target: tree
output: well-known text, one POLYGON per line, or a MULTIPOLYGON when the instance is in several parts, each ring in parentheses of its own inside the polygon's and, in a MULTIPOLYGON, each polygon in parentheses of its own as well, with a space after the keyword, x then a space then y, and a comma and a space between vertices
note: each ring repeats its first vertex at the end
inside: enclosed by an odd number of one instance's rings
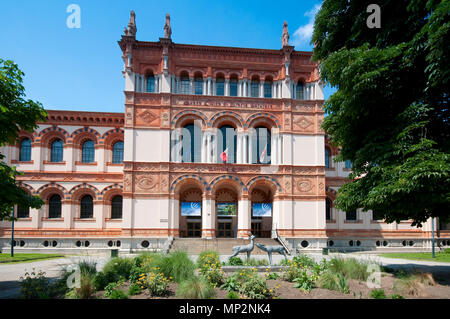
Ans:
POLYGON ((312 41, 315 45, 313 52, 313 59, 320 62, 320 74, 325 83, 338 89, 324 104, 326 116, 322 125, 333 144, 341 148, 337 161, 349 160, 353 161, 353 171, 348 182, 340 188, 336 201, 336 207, 347 212, 358 208, 380 211, 388 222, 413 219, 412 225, 421 226, 429 217, 439 217, 442 221, 450 217, 450 158, 449 153, 450 137, 449 84, 450 38, 450 1, 446 0, 390 0, 376 1, 381 9, 381 28, 368 28, 366 21, 371 13, 366 10, 371 1, 324 0, 320 10, 316 16, 312 41))
MULTIPOLYGON (((24 74, 15 63, 9 60, 4 60, 0 59, 0 147, 9 144, 13 144, 17 142, 20 130, 32 132, 37 126, 36 121, 45 121, 47 114, 41 104, 25 98, 25 90, 22 84, 22 78, 24 74)), ((26 207, 39 208, 43 203, 39 197, 30 195, 17 184, 16 180, 16 176, 23 174, 17 171, 15 167, 8 166, 4 161, 5 156, 0 153, 0 220, 9 219, 11 212, 15 205, 26 207)))

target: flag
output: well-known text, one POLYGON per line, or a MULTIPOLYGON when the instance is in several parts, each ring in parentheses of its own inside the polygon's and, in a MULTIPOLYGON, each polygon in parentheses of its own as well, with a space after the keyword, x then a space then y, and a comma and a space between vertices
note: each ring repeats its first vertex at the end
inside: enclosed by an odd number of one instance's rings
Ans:
POLYGON ((223 162, 227 162, 228 152, 228 148, 226 148, 221 154, 220 156, 223 162))
POLYGON ((260 156, 260 163, 264 163, 265 161, 266 154, 267 150, 267 143, 266 145, 262 152, 260 156))

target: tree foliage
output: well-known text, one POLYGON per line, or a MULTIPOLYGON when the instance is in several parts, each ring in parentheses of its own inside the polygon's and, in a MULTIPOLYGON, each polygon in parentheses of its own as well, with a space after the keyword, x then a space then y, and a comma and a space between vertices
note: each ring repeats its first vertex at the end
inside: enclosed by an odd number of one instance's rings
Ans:
MULTIPOLYGON (((37 126, 36 122, 45 120, 47 115, 41 104, 25 98, 25 90, 22 81, 23 73, 16 64, 9 60, 4 60, 0 59, 0 147, 15 143, 21 130, 32 132, 37 126)), ((16 176, 23 174, 18 172, 15 167, 8 166, 4 161, 5 156, 0 153, 0 220, 9 218, 14 205, 25 207, 39 208, 43 203, 39 197, 30 195, 27 192, 17 185, 16 176)))
POLYGON ((450 0, 390 0, 376 1, 381 9, 381 28, 367 28, 366 21, 370 14, 366 10, 371 1, 324 0, 321 8, 316 17, 312 41, 315 45, 313 59, 320 62, 321 79, 338 90, 323 104, 327 115, 322 123, 332 143, 342 149, 336 160, 352 160, 354 169, 350 177, 351 181, 340 188, 336 202, 338 208, 345 211, 361 208, 365 211, 376 210, 383 214, 387 222, 413 219, 413 225, 420 225, 430 217, 439 217, 444 221, 450 216, 450 157, 449 153, 450 137, 449 108, 450 0))

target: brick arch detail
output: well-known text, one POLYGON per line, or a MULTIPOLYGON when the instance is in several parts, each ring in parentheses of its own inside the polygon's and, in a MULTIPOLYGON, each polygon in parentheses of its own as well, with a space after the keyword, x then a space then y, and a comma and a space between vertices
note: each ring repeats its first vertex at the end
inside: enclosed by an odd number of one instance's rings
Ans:
POLYGON ((68 143, 71 138, 70 134, 64 129, 57 126, 52 126, 45 129, 44 129, 38 133, 37 132, 33 133, 33 135, 35 138, 35 142, 40 142, 44 136, 50 132, 57 132, 61 134, 64 138, 64 142, 68 143))
POLYGON ((103 142, 102 137, 98 131, 89 127, 85 127, 78 129, 73 132, 70 137, 73 143, 76 140, 78 142, 86 136, 94 136, 95 138, 94 140, 95 144, 99 144, 97 143, 103 144, 103 142))
POLYGON ((66 199, 69 195, 69 193, 66 188, 56 183, 52 182, 42 186, 38 189, 35 192, 36 195, 40 195, 48 189, 52 189, 51 188, 59 190, 62 194, 63 194, 62 199, 66 199))
POLYGON ((94 195, 94 200, 99 199, 101 199, 101 193, 96 187, 86 183, 82 183, 73 187, 69 192, 70 199, 81 190, 86 189, 90 190, 94 195))
POLYGON ((242 128, 244 123, 244 118, 243 120, 242 116, 235 112, 229 111, 221 111, 223 112, 219 112, 213 115, 208 123, 208 127, 213 127, 220 118, 225 117, 231 117, 232 119, 232 121, 235 120, 240 124, 237 126, 242 128))
POLYGON ((32 186, 29 185, 20 181, 17 184, 17 185, 25 190, 30 194, 35 194, 35 191, 32 186))
POLYGON ((258 112, 260 113, 255 113, 248 117, 244 124, 244 127, 247 128, 251 127, 252 123, 259 119, 263 119, 267 120, 272 123, 274 127, 279 127, 277 128, 281 129, 281 125, 277 117, 274 115, 270 113, 264 112, 258 112))
POLYGON ((221 181, 227 180, 231 180, 236 183, 237 183, 240 188, 241 188, 240 191, 247 191, 247 188, 240 178, 235 176, 229 175, 222 175, 216 177, 211 181, 209 185, 208 190, 212 190, 217 183, 221 181))
POLYGON ((182 119, 183 118, 188 115, 193 115, 199 117, 202 121, 204 126, 207 126, 209 122, 207 116, 201 112, 196 110, 183 110, 185 111, 181 111, 174 116, 172 120, 172 123, 173 127, 177 127, 180 122, 182 119))
POLYGON ((196 180, 201 183, 202 186, 207 190, 209 190, 207 186, 208 186, 208 184, 201 176, 195 175, 189 175, 188 174, 180 176, 173 181, 171 185, 170 190, 173 193, 175 191, 177 184, 187 179, 192 179, 196 180))
POLYGON ((275 184, 276 188, 275 186, 277 192, 280 193, 282 192, 282 188, 278 181, 272 177, 268 176, 256 176, 248 181, 246 186, 248 190, 249 189, 250 189, 253 184, 258 181, 263 181, 275 184))

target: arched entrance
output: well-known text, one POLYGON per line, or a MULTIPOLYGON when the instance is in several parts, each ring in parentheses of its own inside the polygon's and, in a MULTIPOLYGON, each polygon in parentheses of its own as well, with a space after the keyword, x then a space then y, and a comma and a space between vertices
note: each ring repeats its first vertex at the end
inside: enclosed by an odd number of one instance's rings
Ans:
POLYGON ((230 185, 223 185, 215 191, 216 214, 216 237, 228 238, 237 237, 238 219, 238 196, 236 190, 230 185))
POLYGON ((273 210, 273 190, 268 186, 263 184, 259 184, 254 186, 251 190, 250 194, 251 208, 251 231, 254 236, 261 238, 270 238, 272 230, 273 210))
POLYGON ((182 188, 180 192, 179 203, 180 207, 179 209, 180 213, 179 222, 179 237, 201 237, 202 229, 202 190, 198 187, 194 185, 187 186, 182 188))

